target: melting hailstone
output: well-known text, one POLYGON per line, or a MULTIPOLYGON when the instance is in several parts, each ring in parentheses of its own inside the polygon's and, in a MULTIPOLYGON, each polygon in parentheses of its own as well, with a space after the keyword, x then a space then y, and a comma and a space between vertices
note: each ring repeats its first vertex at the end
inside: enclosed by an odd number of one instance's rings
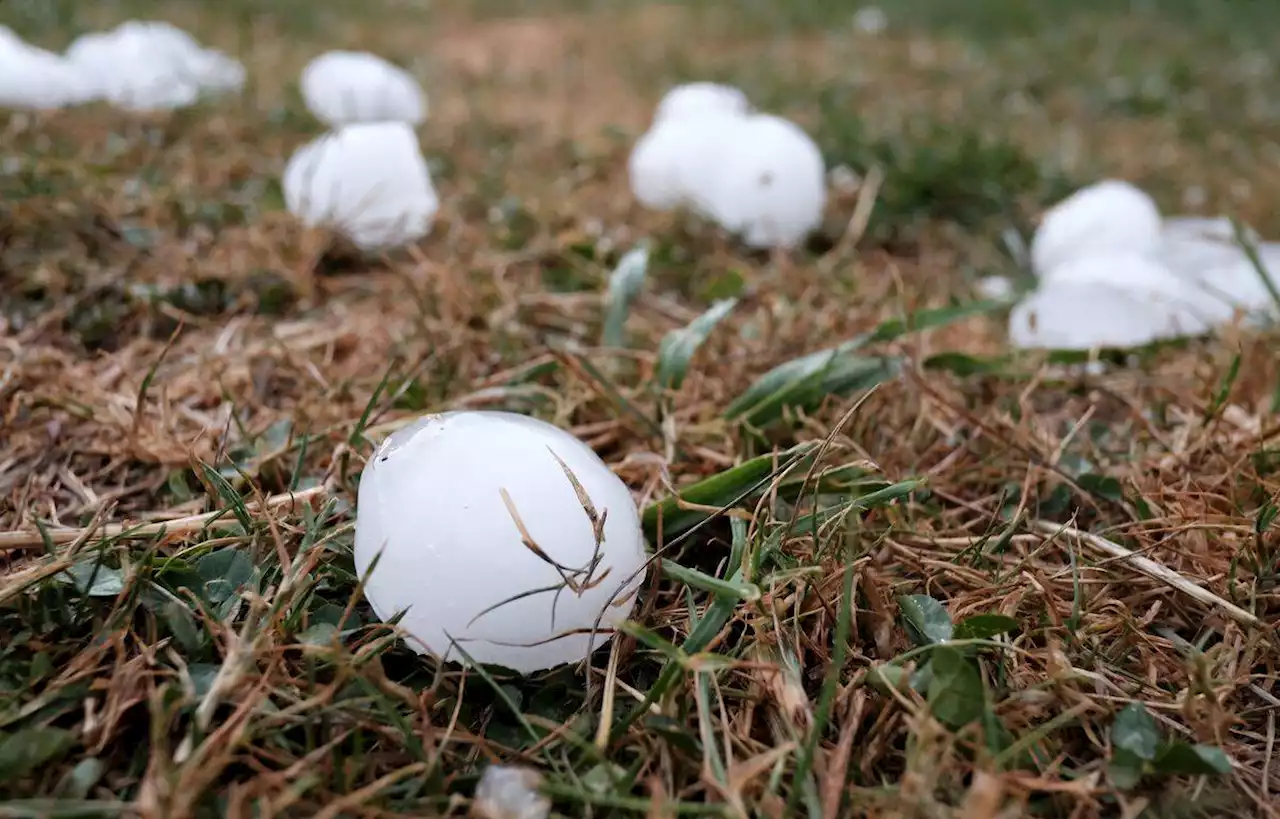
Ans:
POLYGON ((424 92, 413 76, 403 69, 376 55, 367 52, 331 51, 314 58, 304 69, 300 79, 300 89, 307 108, 316 118, 330 126, 359 122, 397 121, 416 125, 426 120, 427 100, 424 92))
POLYGON ((1212 322, 1221 318, 1221 305, 1206 302, 1167 269, 1140 253, 1094 254, 1065 262, 1014 308, 1009 317, 1010 340, 1017 347, 1062 350, 1139 347, 1160 340, 1204 333, 1212 322))
POLYGON ((658 122, 638 140, 629 159, 628 170, 633 195, 646 207, 656 210, 669 210, 679 207, 688 207, 706 216, 712 216, 711 190, 720 157, 743 120, 738 115, 709 113, 701 116, 665 119, 658 122))
POLYGON ((557 427, 526 416, 502 412, 476 411, 427 415, 392 435, 377 449, 362 474, 358 492, 355 555, 357 571, 366 578, 365 594, 377 615, 385 620, 406 609, 400 623, 415 650, 454 660, 463 659, 451 639, 476 661, 528 673, 581 660, 611 638, 610 630, 626 619, 633 607, 647 560, 638 512, 629 490, 585 443, 557 427), (586 499, 603 522, 599 541, 582 500, 586 499), (585 497, 581 500, 569 473, 575 478, 585 497), (535 543, 542 557, 523 541, 535 543))
POLYGON ((0 107, 13 109, 52 110, 89 101, 94 94, 91 82, 79 69, 61 56, 28 43, 7 27, 0 25, 0 107))
POLYGON ((764 114, 754 114, 742 119, 719 157, 709 187, 708 199, 711 213, 724 228, 740 235, 746 244, 759 248, 792 248, 820 225, 826 201, 825 166, 821 152, 814 141, 797 125, 781 117, 764 114))
POLYGON ((727 85, 709 82, 693 82, 677 86, 669 90, 658 103, 654 118, 654 124, 674 120, 682 120, 705 115, 745 115, 751 110, 748 98, 740 89, 727 85))
POLYGON ((1198 288, 1208 296, 1227 304, 1233 312, 1239 310, 1253 317, 1275 313, 1278 309, 1264 275, 1273 286, 1280 286, 1280 243, 1262 242, 1254 231, 1245 228, 1244 234, 1247 240, 1254 245, 1262 265, 1261 273, 1238 243, 1230 220, 1226 218, 1184 217, 1165 218, 1156 258, 1183 280, 1198 288))
POLYGON ((353 123, 324 135, 298 149, 288 163, 282 180, 286 207, 306 225, 329 227, 348 237, 359 249, 379 250, 411 243, 428 234, 440 203, 413 130, 405 122, 353 123))
POLYGON ((1060 265, 1088 254, 1122 252, 1150 253, 1157 247, 1160 241, 1161 217, 1154 200, 1143 191, 1129 183, 1118 180, 1105 180, 1080 190, 1048 209, 1043 215, 1032 241, 1031 252, 1033 271, 1039 276, 1044 276, 1060 265))
POLYGON ((244 65, 219 51, 202 47, 190 34, 168 23, 155 21, 129 21, 110 31, 86 34, 76 39, 66 51, 66 59, 93 82, 95 95, 120 108, 138 111, 170 110, 192 105, 205 95, 240 91, 246 79, 244 65))

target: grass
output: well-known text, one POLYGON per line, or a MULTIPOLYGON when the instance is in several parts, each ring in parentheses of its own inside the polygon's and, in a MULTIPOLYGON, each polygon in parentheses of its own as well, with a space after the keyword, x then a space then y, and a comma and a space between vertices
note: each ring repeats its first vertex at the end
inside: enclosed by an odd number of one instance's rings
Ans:
POLYGON ((495 760, 536 768, 558 816, 1274 816, 1277 695, 1277 367, 1273 335, 1236 333, 1144 351, 1135 364, 1088 376, 1005 350, 999 311, 975 302, 972 280, 1013 267, 1000 239, 1074 184, 1112 173, 1149 185, 1166 209, 1227 213, 1276 234, 1276 64, 1256 44, 1277 13, 1264 3, 1086 4, 901 2, 881 37, 854 35, 843 3, 669 5, 487 2, 470 15, 403 3, 99 3, 88 18, 70 4, 14 3, 14 26, 48 46, 133 13, 173 20, 244 59, 254 80, 248 94, 163 118, 93 109, 0 118, 0 817, 463 816, 484 767, 495 760), (374 442, 417 413, 470 406, 530 412, 578 432, 636 489, 651 546, 662 549, 631 622, 589 665, 522 679, 495 669, 438 666, 412 653, 360 598, 351 554, 356 480, 374 442), (728 79, 810 127, 832 163, 884 178, 860 243, 841 242, 859 193, 834 196, 827 233, 786 269, 720 241, 702 226, 642 212, 626 191, 625 155, 663 86, 693 75, 728 79), (290 150, 319 131, 301 109, 291 80, 309 56, 328 47, 371 47, 426 76, 434 113, 421 133, 445 203, 438 226, 417 248, 374 260, 339 259, 282 213, 277 179, 290 150))

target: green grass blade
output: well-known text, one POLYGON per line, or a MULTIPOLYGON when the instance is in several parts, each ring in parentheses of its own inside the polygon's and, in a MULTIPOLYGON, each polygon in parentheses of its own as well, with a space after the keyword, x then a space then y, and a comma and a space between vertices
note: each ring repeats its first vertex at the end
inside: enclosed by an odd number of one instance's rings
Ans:
POLYGON ((662 389, 676 390, 680 388, 693 357, 715 328, 736 307, 737 299, 726 299, 716 303, 683 328, 668 333, 660 344, 655 380, 662 389))
POLYGON ((649 259, 648 243, 643 241, 623 256, 609 278, 606 299, 606 311, 602 335, 602 347, 621 348, 625 343, 625 323, 628 317, 631 305, 640 292, 646 279, 649 259))

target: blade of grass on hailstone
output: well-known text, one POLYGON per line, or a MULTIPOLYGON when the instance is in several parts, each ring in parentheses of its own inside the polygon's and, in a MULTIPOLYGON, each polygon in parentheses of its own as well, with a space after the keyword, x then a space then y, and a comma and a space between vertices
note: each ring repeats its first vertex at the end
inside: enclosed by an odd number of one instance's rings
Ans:
POLYGON ((725 299, 715 303, 705 312, 691 321, 686 327, 669 332, 660 343, 656 374, 656 380, 663 389, 679 390, 693 357, 715 328, 736 307, 737 299, 725 299))
POLYGON ((1230 220, 1235 241, 1241 248, 1256 273, 1261 279, 1276 308, 1280 308, 1280 292, 1261 258, 1256 245, 1237 218, 1233 217, 1230 220))
POLYGON ((812 454, 818 447, 818 443, 806 442, 777 455, 770 454, 757 457, 684 488, 679 492, 679 499, 671 497, 647 506, 643 514, 644 529, 650 538, 656 538, 658 523, 661 518, 663 534, 668 539, 684 532, 711 516, 711 512, 695 509, 680 509, 679 500, 702 506, 720 508, 739 502, 751 493, 763 487, 775 473, 776 467, 794 459, 812 454))
POLYGON ((781 364, 763 375, 730 405, 724 414, 731 420, 760 412, 761 407, 781 401, 785 404, 787 394, 793 390, 800 390, 805 384, 834 367, 839 371, 838 361, 846 359, 844 368, 848 368, 853 353, 869 345, 893 340, 910 333, 941 327, 972 316, 994 311, 1006 306, 1002 301, 989 300, 936 309, 923 310, 904 318, 895 318, 883 322, 870 332, 862 334, 833 347, 781 364))
POLYGON ((643 286, 647 273, 649 257, 648 241, 643 241, 623 256, 609 278, 606 299, 607 303, 602 335, 602 347, 621 348, 625 342, 624 329, 631 305, 643 286))

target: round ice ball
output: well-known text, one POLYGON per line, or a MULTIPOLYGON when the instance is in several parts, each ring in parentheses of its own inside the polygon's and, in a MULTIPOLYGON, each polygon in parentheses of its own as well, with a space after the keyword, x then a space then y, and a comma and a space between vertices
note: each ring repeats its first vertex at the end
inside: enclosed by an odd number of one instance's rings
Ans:
POLYGON ((355 562, 374 612, 384 621, 405 610, 399 623, 414 650, 450 660, 470 659, 528 673, 578 661, 610 639, 613 628, 629 617, 647 561, 639 514, 628 488, 587 445, 560 428, 530 417, 505 412, 469 411, 427 415, 394 433, 379 446, 363 471, 357 498, 355 562))

